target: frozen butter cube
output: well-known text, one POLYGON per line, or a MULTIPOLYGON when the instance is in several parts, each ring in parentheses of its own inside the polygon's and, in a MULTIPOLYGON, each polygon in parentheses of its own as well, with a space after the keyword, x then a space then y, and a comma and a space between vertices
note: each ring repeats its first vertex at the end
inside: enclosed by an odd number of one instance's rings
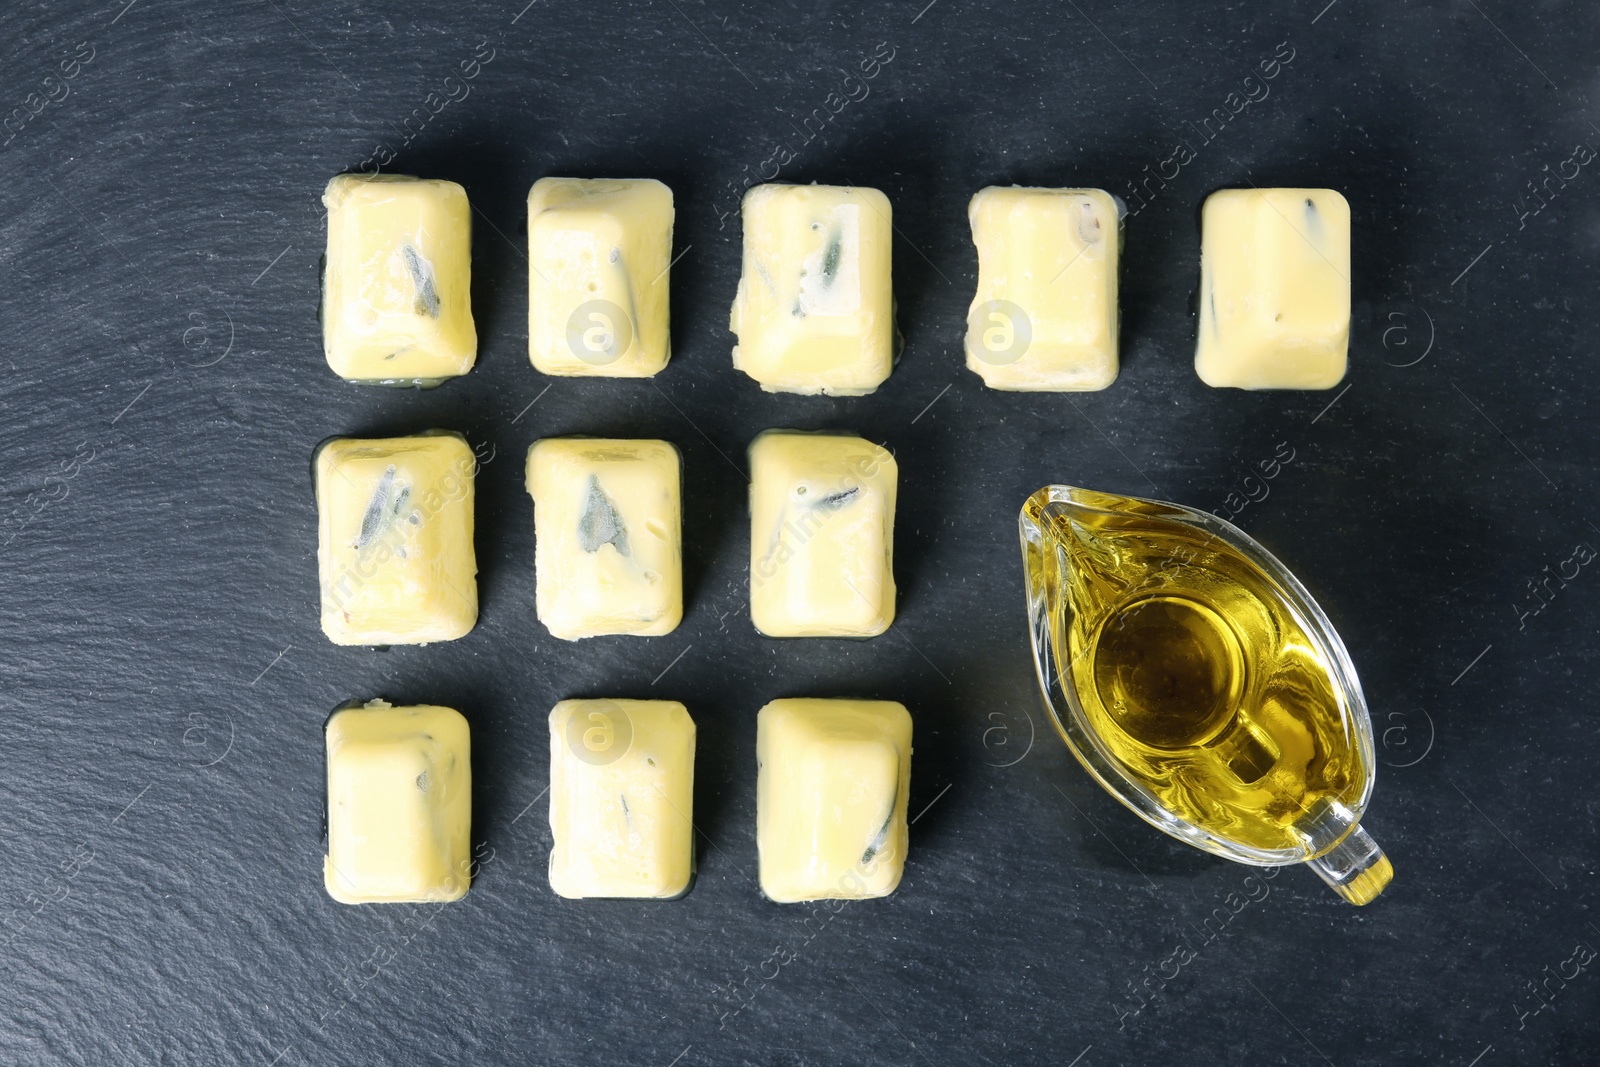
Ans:
POLYGON ((441 706, 394 707, 382 700, 337 711, 326 724, 327 814, 328 849, 324 866, 325 888, 334 899, 343 903, 456 901, 470 886, 471 781, 469 727, 461 713, 441 706))
POLYGON ((1097 189, 988 187, 971 198, 968 215, 980 263, 977 290, 969 311, 965 345, 967 364, 992 389, 1034 391, 1083 391, 1104 389, 1118 376, 1118 271, 1120 230, 1118 205, 1108 193, 1097 189))
POLYGON ((319 447, 314 464, 319 520, 319 567, 322 629, 333 642, 343 645, 421 644, 461 637, 471 630, 477 619, 476 569, 473 535, 475 457, 460 434, 436 432, 412 437, 381 439, 334 438, 319 447))
POLYGON ((751 609, 753 622, 762 633, 773 637, 872 636, 884 632, 894 619, 896 589, 892 571, 897 462, 886 449, 853 435, 770 429, 757 437, 750 447, 751 575, 751 609))
POLYGON ((344 379, 369 383, 429 386, 472 369, 477 343, 470 301, 471 217, 465 190, 454 182, 401 176, 341 174, 330 181, 323 196, 328 222, 322 315, 326 361, 344 379))
POLYGON ((1346 371, 1350 316, 1350 212, 1343 195, 1330 189, 1229 189, 1212 194, 1203 204, 1201 284, 1195 370, 1209 386, 1254 389, 1328 389, 1339 383, 1346 371))
POLYGON ((908 845, 907 810, 909 794, 912 722, 906 707, 896 702, 840 699, 778 699, 761 708, 757 722, 757 838, 762 892, 779 903, 831 898, 872 898, 891 894, 901 881, 908 845))
POLYGON ((533 184, 528 201, 529 289, 529 350, 533 365, 544 374, 572 376, 648 377, 661 371, 669 360, 669 273, 674 217, 673 196, 666 184, 650 179, 581 179, 548 177, 533 184))
POLYGON ((589 699, 561 701, 549 716, 551 753, 550 818, 554 844, 550 856, 549 881, 556 894, 567 898, 608 897, 672 898, 687 892, 694 868, 692 806, 696 727, 683 704, 674 701, 589 699))
POLYGON ((729 322, 739 341, 733 349, 734 365, 770 391, 854 396, 873 392, 891 373, 895 352, 891 274, 891 208, 883 193, 875 189, 810 185, 765 184, 749 189, 743 200, 743 268, 729 322))
POLYGON ((535 504, 536 615, 555 637, 570 640, 607 634, 664 635, 677 627, 682 617, 680 458, 676 449, 666 441, 552 437, 535 442, 528 452, 526 484, 535 504))

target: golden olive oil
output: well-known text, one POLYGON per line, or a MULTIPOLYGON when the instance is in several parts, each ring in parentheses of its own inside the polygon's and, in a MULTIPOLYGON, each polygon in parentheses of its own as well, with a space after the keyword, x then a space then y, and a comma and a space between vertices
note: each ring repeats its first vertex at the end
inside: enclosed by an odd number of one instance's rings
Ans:
POLYGON ((1218 837, 1256 850, 1322 850, 1313 828, 1324 821, 1330 803, 1360 810, 1370 781, 1345 694, 1323 652, 1274 576, 1211 530, 1162 516, 1155 505, 1116 512, 1085 509, 1068 518, 1031 500, 1024 516, 1046 530, 1060 561, 1053 578, 1066 584, 1048 628, 1062 690, 1075 692, 1085 718, 1118 770, 1178 817, 1218 837))

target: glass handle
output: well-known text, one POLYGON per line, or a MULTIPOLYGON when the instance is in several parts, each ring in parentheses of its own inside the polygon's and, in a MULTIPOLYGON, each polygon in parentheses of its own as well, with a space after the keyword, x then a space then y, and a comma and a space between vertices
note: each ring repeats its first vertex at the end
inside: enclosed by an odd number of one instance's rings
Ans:
POLYGON ((1357 824, 1341 841, 1328 851, 1306 862, 1326 883, 1350 903, 1358 906, 1368 904, 1379 895, 1392 879, 1393 869, 1386 855, 1366 831, 1357 824))

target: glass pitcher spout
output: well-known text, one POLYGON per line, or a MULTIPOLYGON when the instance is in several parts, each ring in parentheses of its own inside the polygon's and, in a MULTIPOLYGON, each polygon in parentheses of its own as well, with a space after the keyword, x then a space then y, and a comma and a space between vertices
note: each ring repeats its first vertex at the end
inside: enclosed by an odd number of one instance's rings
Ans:
POLYGON ((1359 825, 1374 784, 1374 755, 1370 718, 1352 662, 1330 621, 1291 572, 1246 534, 1220 518, 1173 504, 1053 485, 1028 498, 1019 521, 1035 660, 1048 711, 1068 747, 1103 787, 1156 827, 1197 847, 1240 862, 1267 866, 1304 861, 1348 901, 1361 905, 1373 900, 1393 876, 1388 860, 1359 825))
POLYGON ((1306 861, 1319 877, 1347 901, 1358 906, 1371 902, 1387 887, 1393 876, 1392 865, 1379 846, 1360 826, 1356 824, 1344 840, 1326 853, 1306 861))

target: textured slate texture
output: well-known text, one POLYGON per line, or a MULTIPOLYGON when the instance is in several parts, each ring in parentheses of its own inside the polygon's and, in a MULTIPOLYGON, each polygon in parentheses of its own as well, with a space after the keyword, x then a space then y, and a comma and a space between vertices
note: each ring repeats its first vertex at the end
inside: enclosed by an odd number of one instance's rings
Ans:
POLYGON ((1 160, 0 477, 0 842, 0 1060, 7 1063, 1298 1064, 1593 1062, 1600 974, 1551 979, 1596 929, 1595 681, 1600 574, 1530 588, 1600 534, 1594 507, 1600 175, 1574 146, 1596 146, 1593 6, 1546 2, 1043 3, 741 4, 710 0, 428 4, 116 2, 9 4, 0 19, 1 160), (1283 441, 1297 458, 1237 520, 1297 570, 1340 626, 1367 687, 1384 762, 1367 825, 1396 862, 1394 887, 1370 909, 1350 909, 1298 868, 1269 881, 1169 841, 1104 796, 1045 727, 1027 651, 1014 516, 1027 492, 1056 480, 1219 508, 1283 441), (323 436, 454 427, 493 456, 479 480, 482 622, 461 642, 383 652, 335 648, 319 634, 308 458, 323 436), (840 400, 768 396, 730 368, 726 317, 738 269, 737 191, 785 146, 781 178, 877 185, 893 200, 903 362, 877 396, 840 400), (975 277, 965 200, 992 182, 1128 187, 1164 170, 1126 229, 1123 377, 1107 392, 1073 397, 992 394, 961 367, 960 336, 975 277), (316 313, 322 184, 380 154, 392 170, 460 180, 473 198, 479 368, 428 394, 347 387, 322 364, 316 313), (1356 319, 1348 388, 1336 394, 1246 394, 1205 389, 1191 371, 1198 203, 1211 188, 1248 183, 1332 185, 1353 203, 1356 319), (754 886, 754 710, 780 694, 898 698, 916 715, 912 861, 895 898, 815 911, 764 903, 754 886), (902 475, 897 557, 903 609, 891 633, 866 643, 760 640, 745 615, 744 447, 766 426, 858 428, 896 450, 902 475), (685 455, 687 617, 671 637, 557 643, 533 619, 532 528, 520 457, 536 436, 571 432, 668 437, 685 455), (456 705, 473 722, 480 877, 465 901, 440 909, 336 907, 321 890, 321 721, 337 702, 373 696, 456 705), (546 888, 547 709, 570 695, 678 697, 698 720, 699 884, 677 904, 565 903, 546 888), (659 176, 678 196, 673 364, 653 382, 549 381, 525 361, 524 194, 545 174, 659 176), (1181 137, 1195 158, 1163 168, 1181 137), (1292 53, 1267 82, 1259 64, 1292 53))

